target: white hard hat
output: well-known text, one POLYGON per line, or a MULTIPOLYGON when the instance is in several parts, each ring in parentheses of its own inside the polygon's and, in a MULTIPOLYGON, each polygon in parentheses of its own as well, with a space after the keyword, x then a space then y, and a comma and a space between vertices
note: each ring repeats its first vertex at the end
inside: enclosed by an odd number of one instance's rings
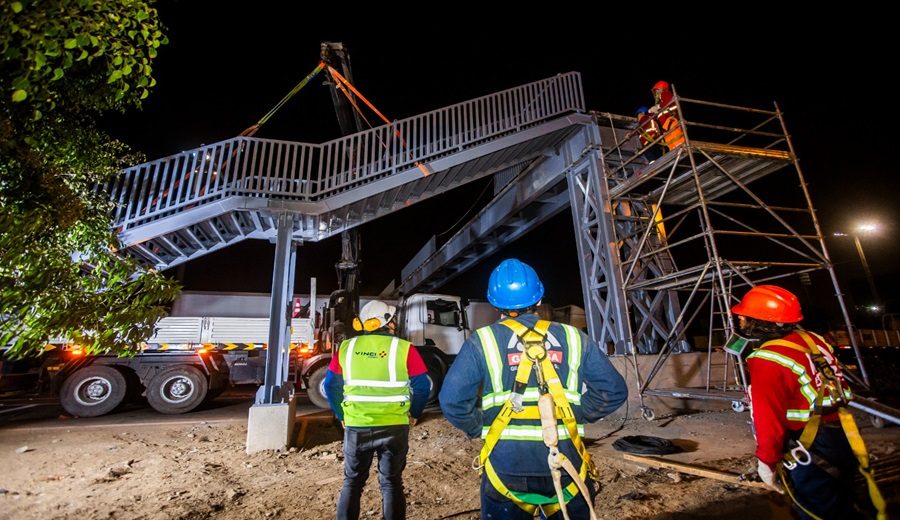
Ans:
POLYGON ((355 320, 354 327, 358 330, 373 331, 385 327, 393 318, 396 312, 396 307, 387 304, 378 300, 372 300, 363 307, 360 312, 359 319, 355 320), (356 321, 360 322, 358 325, 356 321))

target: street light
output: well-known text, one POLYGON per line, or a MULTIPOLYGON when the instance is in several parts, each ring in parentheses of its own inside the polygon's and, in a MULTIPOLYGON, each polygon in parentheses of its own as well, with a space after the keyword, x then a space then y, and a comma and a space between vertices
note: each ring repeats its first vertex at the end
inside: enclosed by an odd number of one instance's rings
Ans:
MULTIPOLYGON (((860 241, 860 235, 865 235, 877 232, 879 227, 878 224, 871 222, 865 222, 857 225, 852 235, 856 249, 865 273, 874 300, 874 304, 867 306, 868 310, 874 313, 878 313, 882 310, 881 303, 882 301, 880 297, 872 274, 860 241)), ((833 236, 848 236, 848 233, 836 232, 833 236)))

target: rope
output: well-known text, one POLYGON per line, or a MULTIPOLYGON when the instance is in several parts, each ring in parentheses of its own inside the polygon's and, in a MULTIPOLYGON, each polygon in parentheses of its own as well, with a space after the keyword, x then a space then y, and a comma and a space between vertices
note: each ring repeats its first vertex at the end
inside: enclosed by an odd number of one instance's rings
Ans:
MULTIPOLYGON (((373 128, 372 124, 358 105, 355 98, 342 83, 335 78, 336 84, 336 88, 345 96, 352 107, 362 119, 369 128, 373 128)), ((386 150, 388 150, 389 146, 381 137, 377 132, 375 135, 382 147, 386 150)))
POLYGON ((435 237, 440 237, 448 233, 452 230, 466 218, 469 214, 477 205, 486 192, 488 188, 492 186, 492 181, 486 183, 480 194, 474 199, 472 204, 468 210, 452 225, 444 231, 435 235, 435 237))
MULTIPOLYGON (((337 83, 342 84, 348 88, 354 95, 359 97, 385 124, 391 126, 391 121, 385 116, 364 96, 345 78, 333 67, 328 66, 328 70, 337 83)), ((414 163, 422 172, 424 176, 428 176, 432 173, 420 161, 414 161, 414 163)), ((408 147, 398 129, 394 131, 395 134, 400 141, 402 146, 408 150, 408 147)), ((412 159, 412 153, 408 152, 410 159, 412 159)))
POLYGON ((791 484, 787 478, 786 478, 784 469, 782 465, 777 466, 777 472, 788 495, 794 504, 799 508, 813 520, 822 520, 821 518, 810 511, 799 502, 796 497, 791 484))
POLYGON ((677 446, 667 439, 651 436, 638 435, 634 436, 625 436, 615 441, 612 446, 618 451, 644 455, 663 455, 681 452, 681 448, 677 446))

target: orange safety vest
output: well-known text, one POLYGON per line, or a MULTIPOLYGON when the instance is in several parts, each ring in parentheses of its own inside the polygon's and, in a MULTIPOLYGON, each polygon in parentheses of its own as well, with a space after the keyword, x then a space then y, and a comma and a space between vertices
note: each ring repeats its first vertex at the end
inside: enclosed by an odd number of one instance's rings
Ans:
POLYGON ((668 149, 672 150, 684 143, 685 139, 684 134, 679 120, 674 113, 665 119, 662 124, 664 135, 664 141, 668 149))

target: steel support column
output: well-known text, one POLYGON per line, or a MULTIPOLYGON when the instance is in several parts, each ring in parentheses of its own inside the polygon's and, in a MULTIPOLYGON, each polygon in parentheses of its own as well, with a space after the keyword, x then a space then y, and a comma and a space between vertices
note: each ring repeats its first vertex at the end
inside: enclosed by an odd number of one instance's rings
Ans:
POLYGON ((275 219, 277 228, 276 249, 274 263, 270 310, 269 338, 266 361, 265 379, 256 396, 256 404, 272 404, 287 402, 293 390, 286 384, 289 360, 290 322, 290 301, 296 258, 296 247, 292 239, 294 220, 294 214, 285 212, 277 215, 275 219))
POLYGON ((589 145, 578 164, 573 165, 567 173, 567 178, 573 219, 587 323, 590 336, 605 351, 607 342, 613 342, 617 354, 629 353, 633 347, 627 301, 623 286, 619 251, 613 225, 614 218, 608 199, 606 180, 603 174, 599 127, 594 125, 584 127, 589 145))

